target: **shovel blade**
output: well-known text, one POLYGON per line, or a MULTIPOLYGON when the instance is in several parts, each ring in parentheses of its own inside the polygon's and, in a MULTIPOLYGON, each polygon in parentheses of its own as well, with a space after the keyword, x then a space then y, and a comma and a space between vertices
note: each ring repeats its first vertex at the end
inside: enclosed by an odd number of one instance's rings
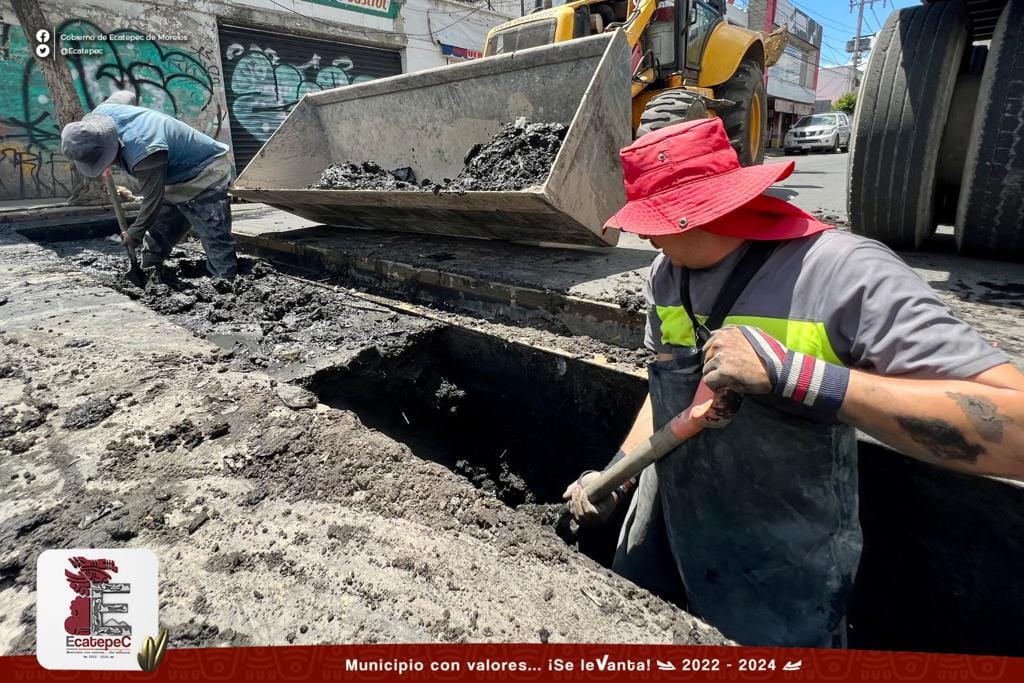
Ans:
POLYGON ((129 260, 130 267, 129 271, 125 273, 125 277, 139 288, 145 288, 148 280, 147 276, 141 268, 136 254, 131 246, 125 245, 125 249, 129 260))
POLYGON ((139 269, 135 269, 133 268, 126 273, 127 279, 133 284, 140 288, 145 288, 146 280, 145 274, 139 269))

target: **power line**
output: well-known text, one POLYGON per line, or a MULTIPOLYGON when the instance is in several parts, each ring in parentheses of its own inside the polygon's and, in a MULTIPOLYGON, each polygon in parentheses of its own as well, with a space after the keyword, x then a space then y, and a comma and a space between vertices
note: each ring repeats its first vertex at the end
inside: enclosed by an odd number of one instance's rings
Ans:
POLYGON ((883 22, 880 21, 872 3, 871 5, 867 5, 870 11, 874 21, 874 27, 872 27, 869 17, 865 14, 864 21, 870 31, 875 34, 880 33, 883 22))
MULTIPOLYGON (((402 3, 400 13, 411 12, 419 14, 447 14, 450 16, 459 16, 459 12, 464 11, 467 16, 481 9, 487 9, 487 2, 482 2, 479 6, 448 12, 435 9, 421 9, 409 6, 407 3, 402 3)), ((503 14, 497 10, 491 9, 489 10, 498 14, 503 14)))
POLYGON ((841 43, 837 44, 826 41, 823 38, 822 44, 837 53, 842 54, 846 54, 846 43, 841 43))
MULTIPOLYGON (((790 58, 798 61, 809 66, 816 68, 820 68, 820 59, 817 63, 809 59, 789 53, 784 52, 783 55, 790 58)), ((778 62, 771 68, 779 67, 778 62)))
MULTIPOLYGON (((826 50, 836 55, 839 55, 839 59, 833 59, 839 63, 846 63, 847 59, 844 55, 846 54, 846 45, 841 43, 839 44, 832 42, 824 37, 824 32, 822 29, 821 38, 821 44, 818 48, 819 54, 823 57, 826 50)), ((803 9, 797 3, 793 3, 794 9, 790 15, 775 18, 775 24, 779 26, 792 22, 795 16, 796 12, 803 9)), ((809 60, 810 59, 799 59, 809 66, 815 66, 815 63, 809 60)), ((793 54, 785 53, 789 56, 796 58, 793 54)), ((823 30, 826 27, 822 24, 820 24, 823 30)), ((818 65, 820 67, 820 59, 818 65)))
POLYGON ((824 16, 791 0, 791 4, 805 13, 816 17, 816 21, 824 26, 829 26, 837 30, 853 32, 852 26, 842 24, 835 20, 824 16))
MULTIPOLYGON (((825 45, 841 53, 845 48, 844 44, 841 49, 836 47, 836 44, 830 42, 825 38, 823 29, 822 36, 822 45, 825 45)), ((791 13, 788 18, 784 17, 781 23, 777 18, 774 24, 781 25, 787 21, 792 22, 795 14, 791 13)), ((799 7, 794 4, 795 8, 799 7)), ((794 13, 798 10, 794 9, 794 13)), ((824 27, 824 24, 820 24, 824 27)))
MULTIPOLYGON (((846 52, 846 45, 841 42, 837 44, 825 38, 825 34, 823 29, 821 41, 821 45, 818 48, 824 60, 826 52, 831 53, 832 57, 827 58, 835 65, 844 65, 848 63, 849 59, 846 52)), ((777 19, 774 23, 781 25, 787 22, 787 18, 783 17, 781 22, 777 19)), ((792 14, 788 17, 788 21, 792 21, 794 15, 792 14)))
MULTIPOLYGON (((477 12, 485 8, 483 4, 455 21, 449 24, 427 33, 416 34, 357 27, 352 27, 344 24, 345 30, 370 35, 374 34, 379 35, 404 36, 407 37, 433 37, 435 33, 448 29, 464 21, 477 12)), ((335 29, 339 28, 339 24, 324 21, 315 17, 311 17, 279 3, 275 0, 270 0, 271 3, 280 8, 290 12, 310 21, 335 29)))
POLYGON ((870 10, 877 24, 878 28, 878 32, 881 32, 882 27, 884 26, 884 22, 881 21, 876 13, 873 4, 870 6, 870 10))
POLYGON ((849 55, 833 50, 832 52, 832 56, 827 56, 823 55, 823 61, 827 60, 831 65, 838 66, 849 64, 849 55))
MULTIPOLYGON (((837 55, 840 55, 840 59, 836 61, 845 63, 846 60, 841 57, 845 54, 844 49, 837 48, 835 44, 825 39, 823 30, 822 34, 821 45, 817 47, 819 54, 819 62, 816 63, 804 58, 797 57, 789 53, 785 53, 790 57, 798 60, 812 67, 820 68, 820 59, 826 49, 837 55)), ((774 22, 777 25, 783 25, 792 22, 796 12, 800 10, 796 3, 792 3, 794 7, 793 11, 787 16, 777 17, 774 22)))
MULTIPOLYGON (((852 60, 851 89, 856 89, 859 80, 858 73, 858 69, 861 59, 861 48, 864 43, 860 42, 863 36, 864 10, 866 5, 873 10, 873 4, 879 0, 850 0, 850 6, 851 12, 856 6, 858 9, 856 31, 854 35, 852 60)), ((881 0, 883 3, 887 0, 881 0)))

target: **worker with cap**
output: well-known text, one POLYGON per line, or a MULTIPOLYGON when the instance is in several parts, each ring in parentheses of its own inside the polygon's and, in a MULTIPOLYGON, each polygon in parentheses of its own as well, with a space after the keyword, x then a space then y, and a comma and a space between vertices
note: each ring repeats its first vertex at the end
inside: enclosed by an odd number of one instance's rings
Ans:
POLYGON ((138 216, 121 238, 130 248, 142 243, 142 268, 156 268, 168 257, 173 247, 184 238, 190 227, 195 230, 206 252, 209 272, 216 278, 232 281, 237 271, 236 246, 231 234, 231 214, 227 190, 232 177, 232 166, 227 154, 228 147, 173 117, 135 104, 134 94, 120 90, 81 119, 64 127, 61 135, 63 154, 73 162, 78 172, 87 177, 101 176, 115 163, 139 182, 143 199, 138 216))
POLYGON ((630 580, 684 606, 743 645, 844 647, 845 615, 861 552, 855 428, 907 455, 962 472, 1024 479, 1024 375, 1000 352, 952 314, 926 283, 883 244, 827 226, 793 205, 763 192, 792 173, 793 163, 741 167, 718 118, 672 125, 642 137, 620 152, 628 202, 607 224, 650 240, 661 252, 651 266, 645 290, 648 307, 646 345, 658 355, 649 368, 649 396, 615 461, 689 406, 701 379, 715 392, 738 392, 745 398, 729 426, 699 433, 596 505, 582 490, 598 474, 586 472, 564 492, 571 511, 583 523, 603 519, 632 492, 612 568, 630 580))

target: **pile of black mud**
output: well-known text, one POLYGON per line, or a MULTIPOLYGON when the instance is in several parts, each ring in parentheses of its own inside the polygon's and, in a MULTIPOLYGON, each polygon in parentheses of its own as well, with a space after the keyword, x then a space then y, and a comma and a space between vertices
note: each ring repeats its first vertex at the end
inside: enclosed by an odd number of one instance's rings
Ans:
POLYGON ((223 348, 240 370, 263 368, 272 370, 374 345, 385 351, 403 349, 409 338, 427 325, 421 319, 399 315, 384 306, 377 306, 348 294, 344 289, 327 287, 290 277, 262 261, 244 257, 239 258, 239 274, 232 284, 208 278, 204 255, 178 249, 165 261, 159 283, 152 283, 144 290, 132 285, 123 275, 126 265, 122 250, 104 239, 52 244, 55 249, 103 284, 121 292, 223 348))
POLYGON ((308 189, 329 189, 387 191, 422 191, 460 193, 471 191, 514 191, 542 184, 548 175, 567 132, 567 126, 557 123, 531 123, 523 116, 506 125, 487 142, 475 144, 464 157, 464 167, 454 179, 446 178, 439 182, 428 179, 417 179, 412 167, 404 167, 389 171, 372 161, 330 165, 319 177, 308 189))
POLYGON ((357 164, 349 163, 332 165, 323 171, 319 179, 308 187, 311 189, 331 189, 385 191, 398 191, 431 190, 435 188, 440 191, 441 186, 435 185, 426 179, 421 184, 416 184, 415 175, 410 168, 397 169, 389 172, 371 160, 357 164))

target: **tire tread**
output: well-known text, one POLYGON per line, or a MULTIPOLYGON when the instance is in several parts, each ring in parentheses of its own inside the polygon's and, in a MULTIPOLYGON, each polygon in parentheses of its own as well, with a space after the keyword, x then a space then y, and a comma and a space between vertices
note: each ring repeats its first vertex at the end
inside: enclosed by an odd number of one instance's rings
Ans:
POLYGON ((849 213, 853 231, 897 247, 917 247, 934 231, 935 180, 940 145, 956 80, 957 70, 966 44, 966 32, 959 0, 903 9, 890 15, 878 37, 858 99, 857 119, 851 143, 849 213))
POLYGON ((1024 210, 1024 43, 1024 0, 1010 0, 997 23, 983 74, 971 137, 968 148, 956 221, 955 234, 957 245, 966 254, 1024 261, 1024 230, 1020 223, 1024 210))

